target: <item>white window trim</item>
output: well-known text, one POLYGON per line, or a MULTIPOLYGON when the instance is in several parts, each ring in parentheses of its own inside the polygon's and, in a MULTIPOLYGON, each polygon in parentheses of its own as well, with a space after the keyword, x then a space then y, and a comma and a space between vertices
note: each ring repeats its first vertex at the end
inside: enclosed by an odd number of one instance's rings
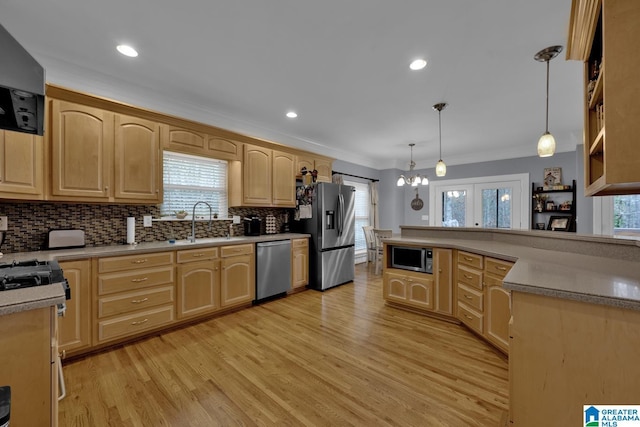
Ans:
POLYGON ((444 187, 481 184, 490 182, 513 181, 520 181, 521 191, 520 222, 520 227, 512 227, 512 229, 528 229, 530 221, 530 206, 531 192, 528 172, 522 174, 517 174, 494 176, 490 176, 470 178, 430 181, 429 198, 429 226, 435 226, 436 218, 436 195, 440 193, 440 188, 444 187))

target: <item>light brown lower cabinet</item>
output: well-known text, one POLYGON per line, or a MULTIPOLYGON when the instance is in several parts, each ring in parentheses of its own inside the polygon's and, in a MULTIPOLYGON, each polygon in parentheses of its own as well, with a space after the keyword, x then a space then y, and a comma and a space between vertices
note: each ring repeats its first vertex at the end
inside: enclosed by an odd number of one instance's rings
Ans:
POLYGON ((58 403, 57 399, 58 385, 58 351, 56 337, 57 310, 55 306, 36 309, 0 316, 0 336, 2 340, 0 347, 0 357, 2 361, 0 372, 0 385, 7 385, 11 387, 10 426, 57 426, 58 403))
MULTIPOLYGON (((583 405, 630 405, 640 402, 640 365, 638 361, 640 354, 640 311, 613 306, 512 291, 512 305, 513 317, 509 353, 509 397, 511 426, 538 426, 542 425, 569 426, 585 425, 583 405)), ((607 425, 615 425, 610 420, 607 425)))
POLYGON ((385 269, 384 275, 383 290, 384 296, 387 301, 394 302, 413 307, 430 310, 434 309, 434 283, 432 275, 395 269, 385 269))
POLYGON ((177 251, 177 318, 180 319, 214 312, 220 309, 220 261, 218 257, 218 248, 206 248, 177 251))
POLYGON ((485 257, 485 268, 484 273, 485 295, 486 304, 485 313, 486 321, 485 338, 504 352, 508 354, 509 346, 509 322, 511 317, 510 296, 510 292, 503 288, 503 279, 512 267, 514 263, 489 257, 485 257))
POLYGON ((69 354, 81 351, 90 347, 91 343, 91 289, 92 285, 91 278, 91 267, 90 260, 65 261, 59 263, 69 284, 71 297, 66 303, 66 308, 65 315, 58 320, 58 348, 63 358, 69 354))
POLYGON ((304 238, 300 239, 292 239, 292 284, 292 289, 304 288, 309 282, 309 265, 308 242, 308 238, 304 238))
POLYGON ((221 289, 220 296, 220 301, 221 307, 225 308, 252 302, 255 298, 255 258, 253 244, 242 244, 244 245, 226 246, 221 247, 221 274, 220 285, 221 289))
POLYGON ((131 255, 96 259, 94 265, 97 272, 97 286, 95 321, 95 331, 92 344, 97 345, 142 334, 148 331, 168 325, 175 321, 175 283, 174 252, 163 252, 152 254, 131 255))

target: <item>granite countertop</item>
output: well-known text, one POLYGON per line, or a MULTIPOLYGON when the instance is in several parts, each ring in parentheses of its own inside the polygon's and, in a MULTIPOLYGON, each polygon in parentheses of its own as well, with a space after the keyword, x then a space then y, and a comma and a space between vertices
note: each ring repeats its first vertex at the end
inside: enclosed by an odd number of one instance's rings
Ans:
MULTIPOLYGON (((184 239, 173 243, 163 241, 144 243, 133 245, 116 245, 30 252, 4 254, 0 261, 6 263, 35 259, 42 261, 67 261, 97 257, 127 255, 206 247, 232 245, 310 237, 308 234, 284 233, 271 235, 211 238, 198 238, 194 244, 184 239)), ((59 284, 54 284, 0 292, 0 315, 8 314, 60 304, 65 301, 65 295, 63 287, 59 284)))
POLYGON ((433 247, 458 249, 515 262, 513 267, 504 279, 504 287, 511 290, 626 308, 640 311, 640 263, 588 255, 532 248, 526 246, 493 241, 422 237, 403 237, 398 235, 384 240, 388 244, 416 244, 433 247))

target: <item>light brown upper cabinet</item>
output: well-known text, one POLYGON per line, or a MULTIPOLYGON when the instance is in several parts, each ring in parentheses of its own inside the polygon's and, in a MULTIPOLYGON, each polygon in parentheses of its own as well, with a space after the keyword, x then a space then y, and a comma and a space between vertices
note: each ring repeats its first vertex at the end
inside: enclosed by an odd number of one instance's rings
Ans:
POLYGON ((43 200, 43 137, 29 134, 10 131, 0 131, 0 198, 14 199, 43 200))
POLYGON ((301 177, 301 169, 305 166, 308 171, 316 170, 318 172, 317 181, 322 182, 332 182, 332 161, 328 159, 316 157, 310 154, 298 154, 296 157, 296 167, 295 172, 297 177, 301 177))
POLYGON ((64 201, 86 201, 140 203, 158 203, 162 201, 161 181, 162 169, 160 158, 160 129, 158 124, 147 120, 113 113, 105 110, 62 100, 50 99, 50 148, 51 192, 50 199, 64 201))
POLYGON ((272 206, 287 207, 295 207, 295 158, 293 154, 250 144, 244 144, 242 162, 229 162, 229 194, 230 206, 253 206, 268 207, 272 206))
POLYGON ((163 146, 166 150, 225 160, 240 160, 242 144, 241 143, 223 135, 215 135, 170 125, 162 125, 163 141, 163 146))
POLYGON ((51 200, 69 200, 78 199, 90 201, 108 201, 111 194, 111 173, 113 145, 113 114, 103 110, 73 103, 54 99, 49 101, 51 123, 48 127, 51 140, 51 200))
POLYGON ((640 145, 637 140, 640 133, 640 80, 637 73, 640 68, 640 56, 633 53, 640 42, 640 2, 636 0, 573 0, 572 6, 567 53, 567 59, 584 61, 584 124, 585 196, 640 193, 640 145))
POLYGON ((115 115, 115 200, 148 201, 152 203, 156 203, 162 200, 161 192, 162 188, 161 167, 160 133, 159 124, 154 122, 134 117, 119 115, 115 115))

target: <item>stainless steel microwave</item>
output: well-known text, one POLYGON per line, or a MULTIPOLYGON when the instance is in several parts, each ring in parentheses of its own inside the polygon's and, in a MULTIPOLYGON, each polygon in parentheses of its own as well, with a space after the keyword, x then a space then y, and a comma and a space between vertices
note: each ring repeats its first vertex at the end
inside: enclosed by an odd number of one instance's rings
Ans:
POLYGON ((429 248, 391 246, 391 267, 401 269, 426 273, 432 274, 433 264, 433 250, 429 248))

